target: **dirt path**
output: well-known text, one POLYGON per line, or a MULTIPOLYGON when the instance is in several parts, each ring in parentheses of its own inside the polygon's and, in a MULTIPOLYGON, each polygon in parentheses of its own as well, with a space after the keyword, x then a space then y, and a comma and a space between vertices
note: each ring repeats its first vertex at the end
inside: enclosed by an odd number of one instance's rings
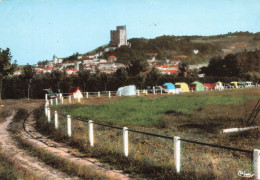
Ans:
POLYGON ((28 153, 21 149, 17 147, 17 142, 11 137, 11 133, 12 132, 8 131, 10 123, 11 123, 15 113, 13 111, 13 114, 6 119, 6 121, 0 124, 0 136, 1 150, 4 155, 9 161, 13 162, 14 167, 19 171, 23 172, 25 178, 32 179, 42 179, 46 180, 57 179, 78 179, 77 177, 73 177, 69 176, 66 174, 56 170, 39 161, 35 158, 29 155, 28 153))
POLYGON ((23 131, 22 136, 28 142, 37 148, 41 148, 45 149, 48 153, 54 154, 60 158, 62 158, 68 160, 74 164, 76 164, 80 166, 86 166, 90 168, 95 172, 99 174, 103 175, 109 178, 116 179, 131 179, 128 174, 124 174, 122 171, 116 170, 112 170, 111 168, 104 165, 97 160, 92 158, 84 158, 84 154, 79 153, 76 149, 73 149, 63 144, 55 142, 42 135, 36 131, 34 127, 36 122, 33 114, 31 114, 25 122, 25 131, 23 131))

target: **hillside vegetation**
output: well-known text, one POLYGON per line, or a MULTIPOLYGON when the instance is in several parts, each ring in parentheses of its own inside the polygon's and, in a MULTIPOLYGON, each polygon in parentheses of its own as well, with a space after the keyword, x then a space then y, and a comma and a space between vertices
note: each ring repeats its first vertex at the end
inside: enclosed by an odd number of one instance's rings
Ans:
POLYGON ((183 55, 188 57, 184 59, 190 64, 196 64, 204 62, 209 62, 210 59, 215 56, 219 56, 223 57, 229 53, 237 53, 245 50, 251 51, 260 48, 260 33, 238 32, 234 33, 230 33, 222 35, 210 36, 161 36, 154 39, 137 38, 133 38, 128 40, 131 44, 131 48, 126 47, 122 46, 114 51, 105 53, 103 54, 106 59, 109 55, 113 55, 117 56, 119 62, 126 64, 128 64, 132 58, 141 58, 146 57, 146 53, 157 53, 157 60, 173 59, 177 59, 179 55, 183 55), (200 51, 195 55, 194 50, 200 51))

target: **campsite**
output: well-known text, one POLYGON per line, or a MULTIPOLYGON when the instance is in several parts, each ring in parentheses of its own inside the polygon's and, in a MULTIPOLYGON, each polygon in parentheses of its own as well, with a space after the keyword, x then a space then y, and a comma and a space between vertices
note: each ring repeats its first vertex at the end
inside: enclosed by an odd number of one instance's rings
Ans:
MULTIPOLYGON (((232 151, 182 142, 182 157, 181 174, 176 174, 174 167, 174 161, 171 141, 163 138, 150 136, 129 132, 129 158, 125 158, 122 151, 122 134, 120 127, 128 127, 134 131, 138 131, 172 137, 177 135, 188 140, 203 142, 221 146, 225 146, 250 151, 254 149, 259 149, 259 130, 244 131, 227 134, 222 134, 222 129, 246 127, 248 118, 260 96, 259 92, 259 87, 252 88, 226 89, 223 91, 197 91, 179 94, 161 93, 137 96, 137 93, 133 96, 128 97, 124 96, 111 96, 110 99, 107 95, 99 96, 94 94, 83 99, 79 102, 75 99, 70 101, 64 97, 64 105, 54 105, 49 107, 55 111, 55 110, 64 115, 60 117, 60 131, 52 129, 55 121, 51 120, 52 128, 43 115, 39 130, 45 132, 47 128, 49 133, 59 134, 55 138, 62 140, 66 139, 66 115, 70 114, 72 121, 72 127, 73 141, 84 152, 91 156, 99 158, 102 162, 107 162, 116 168, 123 168, 127 172, 133 173, 138 177, 151 177, 149 178, 161 177, 165 179, 176 176, 180 179, 186 179, 190 177, 200 178, 206 176, 207 178, 230 179, 236 177, 238 171, 242 168, 249 172, 253 171, 251 156, 247 153, 232 151), (84 120, 91 119, 94 123, 94 147, 89 145, 88 134, 89 130, 84 120)), ((260 126, 259 115, 254 122, 256 126, 260 126)), ((216 84, 220 85, 220 81, 216 84)))

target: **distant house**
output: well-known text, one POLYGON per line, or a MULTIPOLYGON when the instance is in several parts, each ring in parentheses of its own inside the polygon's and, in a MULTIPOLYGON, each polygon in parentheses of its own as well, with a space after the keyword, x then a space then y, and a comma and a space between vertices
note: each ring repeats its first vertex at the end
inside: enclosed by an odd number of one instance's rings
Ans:
POLYGON ((18 76, 22 74, 22 72, 20 71, 15 71, 13 75, 18 76))
POLYGON ((65 72, 66 70, 66 74, 72 75, 70 74, 76 74, 77 72, 77 70, 75 69, 66 69, 65 72))
POLYGON ((74 99, 83 98, 83 94, 79 87, 70 87, 69 94, 69 95, 73 95, 73 97, 74 99))
POLYGON ((110 62, 105 62, 107 63, 99 63, 99 68, 102 69, 115 69, 116 67, 114 63, 110 62))
POLYGON ((108 62, 113 62, 117 60, 116 56, 109 56, 108 58, 108 62))

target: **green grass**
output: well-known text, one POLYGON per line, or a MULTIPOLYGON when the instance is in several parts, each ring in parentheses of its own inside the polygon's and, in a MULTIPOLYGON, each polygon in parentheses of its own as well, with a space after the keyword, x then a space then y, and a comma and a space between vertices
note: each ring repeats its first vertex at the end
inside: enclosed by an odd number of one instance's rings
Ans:
POLYGON ((61 112, 65 114, 70 114, 71 116, 78 117, 88 118, 94 120, 103 121, 115 124, 122 125, 152 126, 155 126, 160 124, 164 115, 172 113, 189 114, 198 109, 206 106, 213 105, 219 105, 234 104, 243 102, 252 99, 252 97, 246 96, 235 97, 226 95, 227 96, 196 96, 190 95, 188 96, 166 96, 161 98, 151 99, 140 97, 136 97, 126 98, 100 105, 93 106, 89 105, 82 105, 78 104, 70 105, 66 105, 55 107, 54 108, 61 112))

